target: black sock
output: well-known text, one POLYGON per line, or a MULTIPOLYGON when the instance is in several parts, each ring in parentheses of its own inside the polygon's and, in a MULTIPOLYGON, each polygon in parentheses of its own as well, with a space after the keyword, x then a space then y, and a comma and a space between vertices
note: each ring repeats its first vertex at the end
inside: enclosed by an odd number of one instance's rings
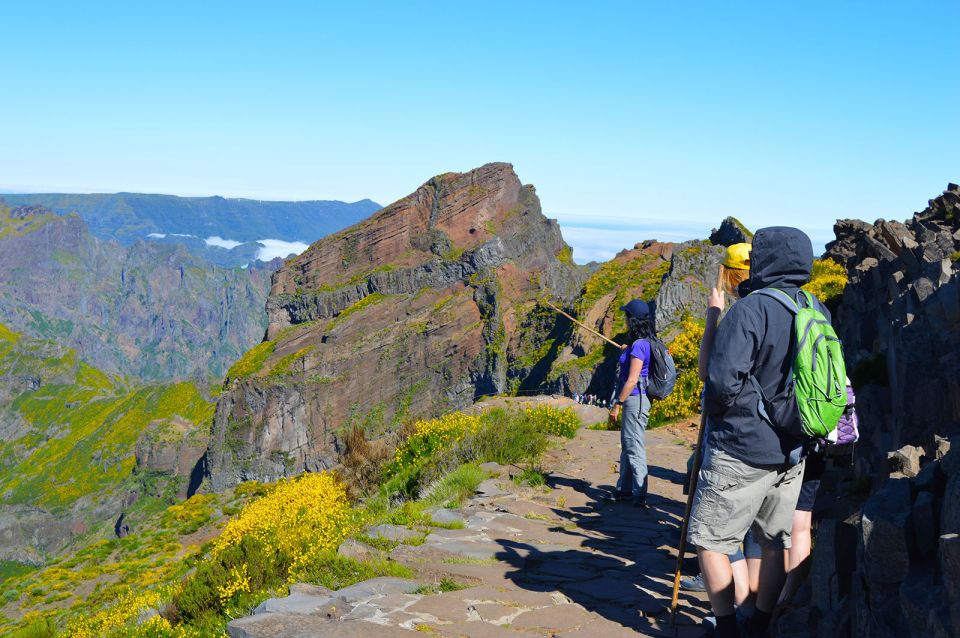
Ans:
POLYGON ((752 616, 748 621, 748 627, 751 634, 760 635, 765 635, 767 631, 772 615, 771 612, 767 612, 763 611, 758 608, 755 608, 752 616))
POLYGON ((715 636, 718 638, 740 638, 740 634, 735 614, 732 614, 724 616, 716 616, 716 629, 715 636))

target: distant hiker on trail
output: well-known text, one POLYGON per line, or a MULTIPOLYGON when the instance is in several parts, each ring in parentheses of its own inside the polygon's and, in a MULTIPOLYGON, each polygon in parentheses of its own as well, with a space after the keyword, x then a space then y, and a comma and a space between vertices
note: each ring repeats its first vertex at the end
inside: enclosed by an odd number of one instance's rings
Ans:
MULTIPOLYGON (((725 306, 725 294, 735 301, 740 298, 741 286, 749 279, 751 245, 747 243, 738 243, 727 247, 719 270, 718 285, 711 290, 708 299, 704 333, 699 351, 698 372, 701 381, 706 381, 708 361, 716 334, 717 327, 725 306)), ((756 579, 760 561, 755 559, 746 560, 743 552, 738 547, 736 552, 729 556, 732 568, 735 587, 735 602, 738 609, 748 603, 751 594, 756 594, 756 579)), ((690 591, 707 591, 701 574, 680 580, 681 588, 690 591)), ((695 451, 688 461, 688 471, 687 484, 693 470, 695 451)))
POLYGON ((648 304, 636 298, 620 308, 625 313, 631 344, 623 347, 619 361, 619 375, 614 403, 610 413, 610 422, 621 421, 621 449, 619 477, 613 499, 617 501, 631 500, 634 506, 643 508, 646 504, 647 492, 647 460, 644 438, 650 407, 650 401, 646 394, 645 387, 650 365, 651 347, 649 339, 656 337, 653 321, 648 304))
MULTIPOLYGON (((717 620, 717 637, 740 636, 734 609, 734 586, 729 554, 735 553, 749 528, 763 548, 756 607, 747 627, 750 635, 764 635, 785 580, 784 549, 790 548, 792 524, 803 472, 802 439, 783 425, 800 420, 795 400, 785 390, 792 383, 791 358, 794 318, 777 299, 765 294, 750 294, 734 304, 719 324, 708 362, 704 402, 709 426, 705 441, 705 452, 689 522, 689 542, 697 547, 707 592, 717 620)), ((809 281, 813 259, 812 242, 803 232, 795 228, 775 227, 756 231, 750 259, 750 289, 775 288, 795 299, 800 286, 809 281)), ((820 311, 829 319, 829 312, 821 305, 820 311)))

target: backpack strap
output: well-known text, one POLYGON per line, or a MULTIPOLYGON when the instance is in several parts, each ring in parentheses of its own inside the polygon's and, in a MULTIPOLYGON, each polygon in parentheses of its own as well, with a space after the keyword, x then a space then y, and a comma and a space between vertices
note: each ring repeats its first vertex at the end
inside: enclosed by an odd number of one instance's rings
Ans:
MULTIPOLYGON (((782 305, 793 315, 797 315, 800 308, 799 304, 786 293, 781 290, 773 288, 764 288, 750 293, 751 295, 755 294, 772 298, 782 305)), ((805 299, 808 303, 812 304, 809 299, 805 299)))

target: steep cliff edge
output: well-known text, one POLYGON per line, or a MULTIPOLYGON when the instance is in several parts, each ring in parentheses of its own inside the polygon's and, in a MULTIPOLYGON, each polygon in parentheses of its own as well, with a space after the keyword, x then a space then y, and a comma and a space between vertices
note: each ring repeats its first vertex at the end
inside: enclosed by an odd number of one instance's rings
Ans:
POLYGON ((447 173, 433 178, 412 193, 363 222, 318 242, 276 272, 267 306, 269 321, 267 339, 231 368, 216 414, 206 462, 213 490, 250 478, 269 480, 285 475, 328 467, 336 463, 337 429, 360 422, 376 436, 404 415, 434 415, 471 404, 478 397, 521 387, 535 366, 529 355, 541 349, 557 326, 555 317, 538 323, 527 320, 540 297, 547 293, 571 303, 581 288, 586 273, 573 264, 556 222, 543 217, 534 187, 522 184, 509 164, 495 163, 464 173, 447 173))

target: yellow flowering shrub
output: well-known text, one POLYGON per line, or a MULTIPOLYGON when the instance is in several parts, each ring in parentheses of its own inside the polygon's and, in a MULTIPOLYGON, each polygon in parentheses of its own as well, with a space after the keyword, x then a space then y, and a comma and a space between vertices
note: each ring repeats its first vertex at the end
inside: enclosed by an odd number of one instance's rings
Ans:
MULTIPOLYGON (((279 481, 271 493, 245 506, 238 516, 230 521, 213 544, 213 556, 240 544, 243 539, 255 540, 285 563, 289 562, 288 577, 293 576, 314 553, 335 549, 353 530, 356 524, 344 485, 331 473, 323 472, 279 481)), ((245 573, 246 565, 238 567, 245 573)))
POLYGON ((678 378, 673 391, 666 399, 654 401, 651 407, 648 425, 651 427, 680 419, 700 411, 700 398, 703 387, 698 375, 698 365, 700 344, 703 337, 704 327, 688 316, 683 318, 680 332, 669 345, 668 349, 678 369, 678 378))
POLYGON ((389 476, 393 476, 418 465, 431 457, 438 451, 460 439, 469 432, 475 431, 480 427, 481 417, 473 415, 468 415, 461 412, 454 412, 435 419, 417 421, 413 426, 413 432, 397 449, 392 462, 385 473, 389 476))
POLYGON ((579 418, 573 410, 568 408, 563 409, 548 405, 542 405, 525 410, 525 416, 532 421, 538 431, 555 436, 567 438, 573 438, 581 424, 579 418))
POLYGON ((802 289, 814 294, 821 302, 826 302, 842 295, 848 279, 845 267, 831 259, 814 260, 811 279, 802 289))
POLYGON ((238 593, 250 593, 250 582, 247 565, 246 563, 242 563, 239 567, 235 566, 230 569, 231 580, 225 584, 217 587, 218 593, 222 605, 226 606, 238 593))
POLYGON ((168 593, 163 589, 147 590, 129 590, 112 606, 95 614, 81 617, 67 627, 63 635, 73 638, 190 638, 201 635, 187 627, 171 625, 167 619, 156 616, 139 625, 136 623, 146 611, 157 608, 168 593))

